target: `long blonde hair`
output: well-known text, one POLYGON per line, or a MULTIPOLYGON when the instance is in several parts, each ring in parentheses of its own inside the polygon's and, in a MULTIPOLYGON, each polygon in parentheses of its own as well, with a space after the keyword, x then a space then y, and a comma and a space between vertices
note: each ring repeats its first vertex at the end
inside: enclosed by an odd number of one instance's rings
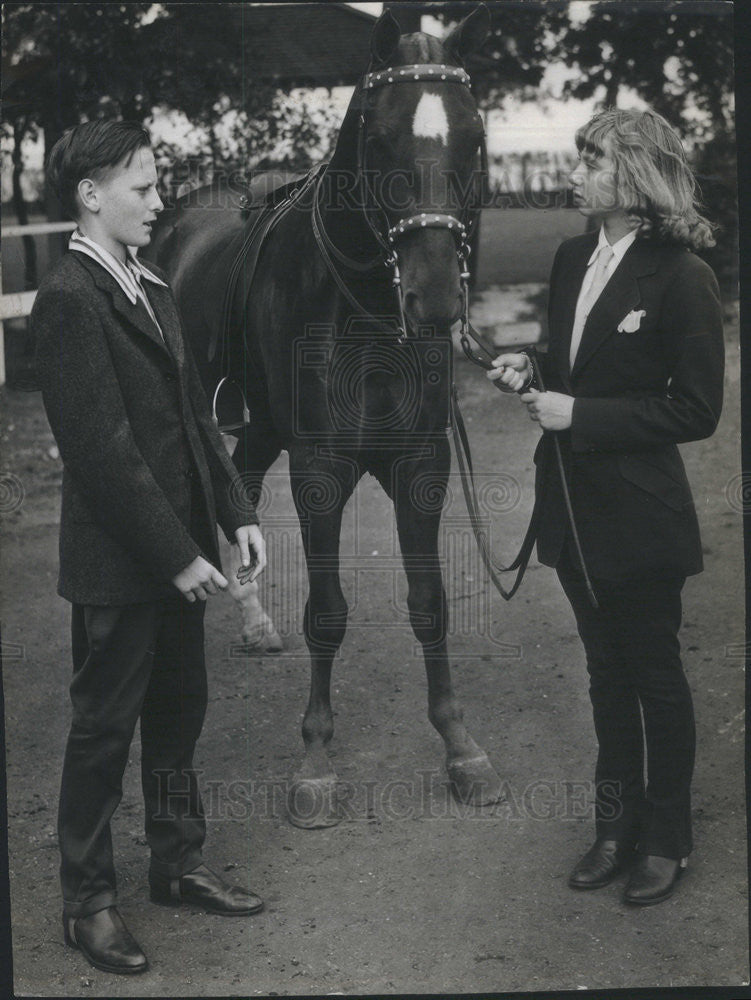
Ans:
POLYGON ((577 149, 598 157, 605 155, 613 158, 616 168, 616 182, 619 204, 637 228, 639 237, 684 245, 693 250, 714 246, 713 225, 699 213, 697 185, 682 144, 676 132, 664 118, 650 109, 644 111, 608 109, 597 114, 575 134, 577 149))

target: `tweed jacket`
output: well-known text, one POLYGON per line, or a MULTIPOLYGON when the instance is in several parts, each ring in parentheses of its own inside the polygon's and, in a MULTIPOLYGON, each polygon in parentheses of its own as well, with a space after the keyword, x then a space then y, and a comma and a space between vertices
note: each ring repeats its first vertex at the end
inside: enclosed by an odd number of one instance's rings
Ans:
MULTIPOLYGON (((698 522, 678 444, 711 436, 717 426, 723 398, 724 346, 718 285, 710 266, 685 248, 636 239, 627 251, 587 318, 573 368, 569 372, 569 350, 578 293, 599 235, 595 231, 563 242, 556 255, 550 281, 548 354, 538 356, 545 388, 575 397, 570 430, 558 433, 578 531, 590 576, 601 579, 625 580, 654 575, 692 575, 703 568, 698 522)), ((554 567, 559 560, 567 530, 566 510, 550 433, 544 433, 536 452, 536 501, 540 517, 537 546, 540 562, 554 567)))
MULTIPOLYGON (((217 520, 231 542, 237 526, 258 522, 255 513, 232 502, 238 476, 213 421, 188 345, 184 342, 177 307, 169 289, 149 283, 148 294, 163 333, 163 339, 141 302, 132 305, 112 275, 84 254, 68 251, 41 283, 30 318, 37 342, 37 367, 47 416, 63 461, 58 594, 78 604, 116 605, 148 601, 176 593, 171 579, 201 553, 219 567, 217 520), (191 535, 191 523, 201 543, 191 535)), ((149 263, 155 275, 164 278, 163 272, 149 263)))

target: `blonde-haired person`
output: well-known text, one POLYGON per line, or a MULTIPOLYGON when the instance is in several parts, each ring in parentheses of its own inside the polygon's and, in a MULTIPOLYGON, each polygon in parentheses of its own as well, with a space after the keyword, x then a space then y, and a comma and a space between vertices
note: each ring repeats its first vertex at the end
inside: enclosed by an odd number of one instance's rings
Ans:
POLYGON ((570 887, 595 890, 628 870, 624 899, 631 904, 656 904, 671 895, 692 848, 690 790, 696 748, 692 698, 680 659, 681 590, 686 576, 702 571, 702 552, 697 519, 678 444, 711 436, 717 425, 722 405, 724 349, 718 286, 711 268, 693 252, 714 244, 711 226, 698 212, 695 183, 681 141, 668 123, 653 111, 608 110, 596 115, 575 135, 580 158, 570 177, 575 207, 601 224, 597 230, 566 241, 557 250, 550 278, 548 353, 537 358, 546 391, 541 391, 527 354, 501 354, 489 376, 510 391, 519 391, 531 417, 544 431, 535 454, 539 560, 555 569, 573 609, 585 649, 598 748, 595 805, 596 840, 570 873, 570 887), (553 438, 559 439, 581 550, 599 607, 588 599, 583 568, 568 521, 553 438))

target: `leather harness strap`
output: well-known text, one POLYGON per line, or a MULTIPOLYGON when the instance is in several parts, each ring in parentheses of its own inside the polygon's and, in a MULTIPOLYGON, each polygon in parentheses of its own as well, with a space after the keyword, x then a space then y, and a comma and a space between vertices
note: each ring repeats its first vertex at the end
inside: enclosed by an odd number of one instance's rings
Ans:
MULTIPOLYGON (((311 222, 318 249, 337 287, 352 308, 361 316, 367 317, 379 330, 394 334, 394 326, 371 314, 354 296, 341 276, 330 255, 328 247, 333 245, 325 233, 321 218, 318 197, 318 193, 323 176, 322 174, 316 187, 311 216, 311 222)), ((381 263, 380 256, 377 263, 381 263)), ((367 270, 371 269, 370 263, 367 270)))
MULTIPOLYGON (((267 238, 273 229, 286 214, 299 200, 308 189, 318 173, 323 171, 325 164, 321 164, 311 171, 293 188, 285 199, 279 203, 273 201, 271 195, 258 206, 246 206, 259 213, 248 227, 240 247, 232 263, 224 289, 221 330, 223 350, 227 341, 232 321, 232 306, 235 299, 239 277, 244 271, 249 277, 246 289, 246 298, 260 253, 267 238)), ((219 330, 214 330, 208 349, 208 361, 214 360, 219 336, 219 330)))
MULTIPOLYGON (((584 557, 576 524, 557 431, 544 431, 552 439, 569 526, 591 606, 596 610, 599 608, 584 557)), ((467 319, 463 326, 461 337, 462 348, 467 358, 474 364, 487 370, 493 367, 489 362, 472 352, 467 337, 471 337, 488 357, 492 359, 492 354, 483 343, 477 333, 467 319)), ((525 349, 533 374, 541 393, 546 390, 534 347, 525 349)), ((529 540, 530 544, 535 540, 529 538, 531 531, 536 536, 537 523, 539 519, 539 504, 536 499, 527 535, 522 546, 522 552, 529 540)), ((486 565, 493 579, 492 571, 483 551, 483 543, 475 530, 477 542, 486 565)), ((468 508, 472 520, 471 502, 476 506, 476 497, 470 497, 465 487, 468 508)), ((465 433, 466 451, 469 457, 469 444, 465 433)), ((506 596, 496 582, 497 587, 504 597, 506 596)), ((495 382, 496 388, 501 389, 500 383, 495 382)), ((458 404, 455 399, 456 410, 458 414, 458 404)), ((521 581, 517 580, 514 591, 521 581)), ((519 574, 523 575, 525 569, 521 569, 519 574)), ((461 463, 458 446, 457 454, 461 463)), ((526 391, 527 386, 518 393, 526 391)), ((461 479, 465 486, 465 477, 461 479)))
POLYGON ((208 348, 208 362, 215 358, 220 335, 222 352, 221 365, 222 376, 217 384, 212 401, 212 416, 215 424, 222 433, 239 430, 250 423, 250 414, 243 388, 230 374, 229 346, 233 323, 240 321, 249 293, 258 260, 267 239, 274 228, 287 213, 304 195, 318 175, 323 172, 326 164, 321 164, 289 186, 283 200, 275 201, 278 191, 273 191, 262 200, 259 205, 245 204, 245 210, 257 211, 257 215, 248 226, 238 251, 233 259, 224 288, 220 324, 212 330, 208 348), (217 406, 220 391, 225 384, 236 386, 242 398, 243 422, 219 426, 217 406), (246 279, 241 306, 234 309, 238 294, 238 287, 241 273, 246 279))
POLYGON ((518 554, 509 567, 498 564, 491 553, 486 531, 482 525, 474 480, 470 446, 464 422, 459 407, 456 386, 453 384, 451 399, 451 427, 465 500, 477 546, 486 569, 493 584, 504 599, 508 601, 513 597, 520 585, 527 567, 536 538, 539 519, 538 504, 535 505, 525 536, 518 554), (506 590, 498 575, 503 572, 511 572, 516 570, 517 574, 510 590, 506 590))

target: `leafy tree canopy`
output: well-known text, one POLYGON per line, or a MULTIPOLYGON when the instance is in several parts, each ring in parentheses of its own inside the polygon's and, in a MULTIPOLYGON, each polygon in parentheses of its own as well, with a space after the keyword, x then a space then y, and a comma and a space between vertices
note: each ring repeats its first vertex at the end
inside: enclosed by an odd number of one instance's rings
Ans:
POLYGON ((733 72, 733 28, 732 5, 721 2, 676 2, 658 3, 601 2, 594 5, 589 18, 582 24, 569 26, 557 42, 558 55, 581 72, 581 76, 567 84, 566 93, 579 98, 594 96, 600 88, 604 88, 604 104, 616 104, 620 88, 624 85, 634 90, 657 111, 697 138, 707 138, 717 133, 732 130, 733 72), (704 113, 705 121, 693 117, 694 109, 704 113))
POLYGON ((144 96, 145 54, 138 44, 138 27, 152 3, 9 3, 3 8, 3 67, 6 84, 3 106, 3 121, 23 115, 40 125, 54 137, 84 116, 95 117, 104 97, 118 102, 127 117, 140 117, 144 96))
MULTIPOLYGON (((504 96, 539 84, 548 63, 558 60, 578 73, 564 85, 564 95, 579 98, 598 97, 604 105, 616 105, 624 89, 632 90, 690 136, 700 140, 732 131, 734 46, 732 4, 717 0, 669 0, 638 2, 627 0, 602 0, 591 5, 588 18, 580 21, 569 17, 567 3, 518 0, 488 5, 491 15, 491 33, 479 54, 471 58, 478 99, 486 106, 498 105, 504 96)), ((446 23, 461 19, 474 3, 423 3, 415 5, 446 23)))

